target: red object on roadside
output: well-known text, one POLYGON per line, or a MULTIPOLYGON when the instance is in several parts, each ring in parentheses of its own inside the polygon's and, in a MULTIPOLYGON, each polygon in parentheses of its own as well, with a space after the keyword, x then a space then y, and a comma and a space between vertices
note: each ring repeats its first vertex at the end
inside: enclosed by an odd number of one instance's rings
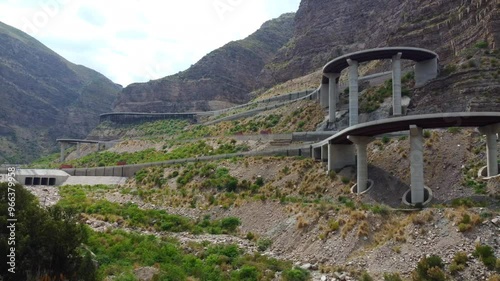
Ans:
POLYGON ((117 166, 122 166, 127 164, 126 161, 118 161, 117 164, 117 166))
POLYGON ((61 164, 60 167, 60 169, 68 169, 73 168, 73 166, 68 164, 61 164))

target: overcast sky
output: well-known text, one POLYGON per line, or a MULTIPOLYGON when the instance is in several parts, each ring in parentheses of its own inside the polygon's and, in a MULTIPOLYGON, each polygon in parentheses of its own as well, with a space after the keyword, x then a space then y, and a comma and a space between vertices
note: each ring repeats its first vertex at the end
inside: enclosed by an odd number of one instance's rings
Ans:
POLYGON ((125 86, 134 82, 143 82, 173 74, 186 69, 211 51, 233 40, 242 39, 254 32, 266 21, 287 12, 297 12, 300 0, 140 0, 0 0, 0 21, 26 32, 56 52, 72 62, 92 68, 102 73, 115 82, 125 86))

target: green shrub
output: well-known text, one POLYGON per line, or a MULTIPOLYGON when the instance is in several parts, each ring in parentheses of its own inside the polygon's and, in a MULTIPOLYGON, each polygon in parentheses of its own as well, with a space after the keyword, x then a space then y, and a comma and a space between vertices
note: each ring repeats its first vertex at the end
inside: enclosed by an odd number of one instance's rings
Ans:
POLYGON ((488 48, 488 42, 484 41, 479 41, 481 42, 477 42, 475 45, 476 48, 480 49, 484 49, 488 48))
POLYGON ((310 274, 308 271, 300 268, 292 268, 294 269, 286 270, 284 271, 282 277, 284 281, 304 281, 309 280, 310 274))
POLYGON ((459 271, 463 271, 465 269, 465 265, 461 264, 457 264, 456 262, 452 262, 449 267, 449 270, 451 274, 454 274, 458 272, 459 271))
POLYGON ((481 245, 477 244, 473 255, 480 258, 483 263, 487 268, 491 270, 495 268, 496 264, 496 258, 493 250, 491 246, 485 245, 481 245))
POLYGON ((142 183, 142 182, 147 175, 147 173, 148 173, 146 169, 142 169, 135 173, 135 179, 137 183, 142 183))
POLYGON ((234 272, 233 275, 234 280, 254 281, 258 281, 259 279, 259 273, 256 267, 247 265, 245 265, 239 270, 234 272))
POLYGON ((272 240, 267 238, 262 238, 264 239, 259 239, 257 242, 257 246, 259 251, 263 252, 267 250, 272 244, 272 240))
POLYGON ((390 139, 388 136, 383 136, 382 141, 385 145, 386 144, 389 143, 390 139))
POLYGON ((264 184, 264 180, 260 175, 255 181, 255 185, 259 186, 257 187, 262 187, 264 184))
POLYGON ((466 264, 466 263, 468 260, 467 253, 463 252, 457 252, 454 257, 453 260, 454 261, 458 264, 466 264))
POLYGON ((455 134, 459 133, 461 130, 461 128, 459 127, 451 127, 446 130, 450 133, 455 134))
POLYGON ((360 281, 373 281, 373 279, 367 272, 363 272, 361 276, 360 281))
POLYGON ((233 217, 228 217, 221 220, 221 227, 226 230, 230 232, 235 232, 239 225, 240 227, 241 223, 241 222, 239 218, 233 217))
POLYGON ((442 259, 438 256, 433 255, 429 257, 425 257, 419 261, 415 270, 412 275, 414 281, 443 281, 447 279, 443 270, 444 266, 442 259))
POLYGON ((350 179, 346 177, 342 177, 341 179, 342 183, 346 184, 350 183, 350 179))
POLYGON ((384 273, 384 281, 403 281, 400 276, 399 273, 384 273))
POLYGON ((73 209, 66 209, 56 205, 45 209, 40 207, 35 196, 20 185, 11 186, 7 183, 0 183, 0 216, 2 220, 2 230, 0 234, 0 247, 5 255, 9 254, 8 249, 14 245, 8 245, 7 238, 9 233, 6 225, 9 214, 8 205, 11 194, 15 194, 15 213, 17 221, 15 225, 15 247, 15 258, 16 266, 14 275, 7 270, 11 267, 4 261, 0 266, 0 280, 10 281, 19 280, 43 280, 43 275, 50 276, 83 276, 82 280, 86 281, 95 280, 96 269, 89 252, 81 245, 88 244, 88 235, 86 226, 78 223, 78 211, 73 209))
POLYGON ((450 265, 449 268, 450 273, 454 274, 459 271, 463 271, 465 268, 466 264, 468 260, 467 253, 463 252, 457 252, 454 257, 453 260, 450 265))
POLYGON ((448 75, 453 73, 457 71, 457 65, 453 64, 449 64, 445 66, 442 73, 444 74, 442 75, 448 75))
POLYGON ((424 130, 423 133, 423 137, 425 138, 429 138, 431 136, 431 132, 428 130, 424 130))
POLYGON ((376 205, 371 208, 373 213, 378 214, 384 215, 388 215, 389 211, 387 207, 383 205, 376 205))
POLYGON ((255 239, 255 234, 251 233, 253 232, 248 232, 246 235, 246 239, 251 240, 255 239))
POLYGON ((337 231, 339 229, 340 225, 339 221, 335 220, 334 221, 333 219, 328 222, 329 230, 332 231, 337 231))

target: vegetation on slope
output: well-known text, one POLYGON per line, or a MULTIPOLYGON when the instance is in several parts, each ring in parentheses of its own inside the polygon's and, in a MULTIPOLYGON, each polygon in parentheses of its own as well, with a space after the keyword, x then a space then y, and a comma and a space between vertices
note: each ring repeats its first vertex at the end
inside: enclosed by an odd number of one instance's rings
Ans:
MULTIPOLYGON (((385 81, 383 85, 367 89, 366 93, 360 97, 360 113, 369 113, 375 111, 379 108, 381 103, 383 103, 386 98, 392 97, 392 79, 390 79, 385 81)), ((409 72, 401 78, 402 89, 401 93, 403 96, 410 96, 411 92, 410 90, 415 84, 413 72, 409 72)))
POLYGON ((91 254, 82 244, 86 243, 88 235, 82 224, 77 224, 77 214, 71 209, 62 208, 57 206, 46 209, 40 208, 35 197, 20 185, 16 185, 13 189, 15 193, 15 227, 15 244, 9 243, 10 231, 7 226, 12 224, 6 220, 12 218, 9 214, 8 205, 10 201, 8 195, 8 183, 0 183, 0 243, 1 253, 10 253, 11 246, 15 248, 15 275, 6 270, 11 267, 4 261, 0 266, 0 279, 8 281, 27 280, 64 280, 68 278, 75 279, 76 275, 81 280, 94 280, 96 270, 91 258, 91 254))
POLYGON ((120 162, 131 164, 135 164, 153 162, 157 162, 170 160, 205 156, 235 153, 249 150, 245 145, 237 145, 235 141, 220 142, 216 146, 210 145, 205 141, 201 140, 169 148, 166 144, 163 150, 159 151, 153 148, 131 153, 118 153, 107 151, 92 153, 81 158, 70 161, 68 163, 76 167, 90 167, 113 166, 120 162))
POLYGON ((101 264, 98 274, 99 281, 109 276, 114 276, 114 280, 137 280, 133 270, 142 267, 151 267, 155 270, 154 280, 205 280, 209 281, 238 280, 273 280, 277 271, 287 273, 292 270, 290 262, 285 262, 263 256, 257 253, 253 254, 245 254, 235 245, 215 245, 191 243, 189 247, 189 253, 182 249, 178 242, 164 237, 159 238, 120 231, 102 233, 92 233, 89 240, 89 247, 96 253, 96 258, 101 264))

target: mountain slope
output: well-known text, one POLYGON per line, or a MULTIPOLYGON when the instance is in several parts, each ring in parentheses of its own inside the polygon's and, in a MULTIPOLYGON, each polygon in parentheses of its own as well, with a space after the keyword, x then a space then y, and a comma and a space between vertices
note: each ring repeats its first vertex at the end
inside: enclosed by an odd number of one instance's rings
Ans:
POLYGON ((207 55, 187 70, 178 74, 149 82, 132 84, 125 88, 117 101, 114 111, 157 112, 175 112, 217 109, 231 104, 247 102, 250 98, 247 94, 260 85, 257 77, 267 62, 271 60, 278 49, 292 37, 294 14, 285 14, 278 18, 264 23, 260 29, 245 39, 231 42, 207 55))
POLYGON ((404 0, 356 0, 352 1, 334 0, 302 0, 296 18, 294 36, 278 53, 273 61, 267 65, 261 76, 263 85, 267 87, 305 75, 321 67, 328 61, 340 55, 364 49, 389 46, 411 46, 427 48, 437 52, 442 63, 447 63, 462 52, 480 41, 486 41, 490 48, 497 48, 500 43, 500 14, 497 1, 467 0, 463 1, 449 0, 426 0, 422 1, 404 0))
POLYGON ((54 149, 54 142, 56 137, 84 137, 98 123, 98 114, 109 111, 114 100, 121 87, 97 72, 80 65, 72 64, 30 36, 14 28, 0 22, 0 162, 26 162, 54 149))

